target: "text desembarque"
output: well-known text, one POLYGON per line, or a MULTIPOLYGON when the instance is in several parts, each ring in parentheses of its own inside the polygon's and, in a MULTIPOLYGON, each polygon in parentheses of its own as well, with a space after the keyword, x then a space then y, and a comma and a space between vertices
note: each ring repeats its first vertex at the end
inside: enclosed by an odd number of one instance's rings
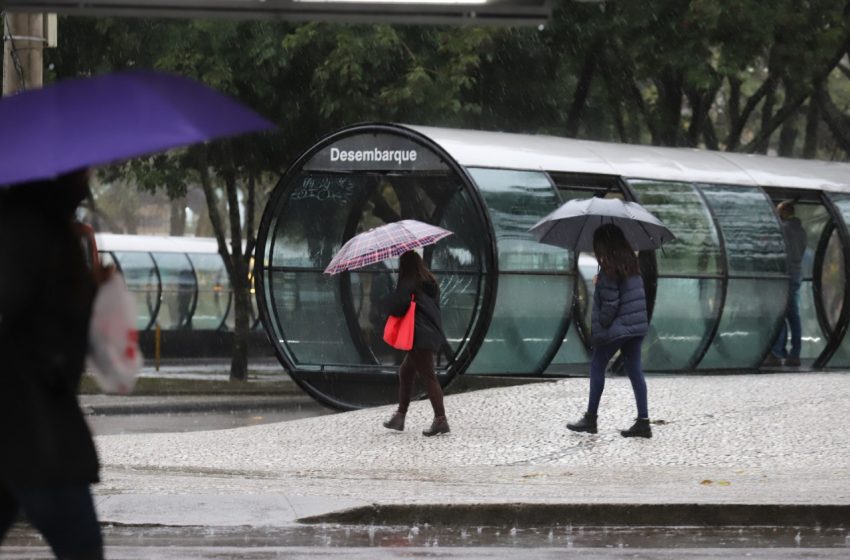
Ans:
POLYGON ((417 158, 417 150, 382 150, 378 148, 363 150, 341 150, 335 147, 330 149, 330 162, 394 162, 399 164, 407 162, 415 162, 417 158))

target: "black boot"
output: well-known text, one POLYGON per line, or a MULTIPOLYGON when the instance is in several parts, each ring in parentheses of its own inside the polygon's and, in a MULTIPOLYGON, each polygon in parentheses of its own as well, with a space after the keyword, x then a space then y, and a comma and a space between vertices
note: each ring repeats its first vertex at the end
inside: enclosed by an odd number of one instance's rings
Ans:
POLYGON ((439 416, 435 417, 430 428, 422 431, 423 435, 428 437, 433 436, 440 434, 445 434, 450 432, 450 429, 447 420, 445 416, 439 416))
POLYGON ((386 428, 400 431, 404 431, 405 414, 398 411, 396 411, 389 420, 385 421, 382 425, 386 428))
POLYGON ((578 432, 597 433, 597 415, 588 413, 586 412, 580 420, 567 424, 567 429, 578 432))
POLYGON ((637 418, 634 424, 627 430, 621 430, 621 435, 624 437, 635 437, 652 438, 652 431, 650 426, 650 422, 648 418, 637 418))

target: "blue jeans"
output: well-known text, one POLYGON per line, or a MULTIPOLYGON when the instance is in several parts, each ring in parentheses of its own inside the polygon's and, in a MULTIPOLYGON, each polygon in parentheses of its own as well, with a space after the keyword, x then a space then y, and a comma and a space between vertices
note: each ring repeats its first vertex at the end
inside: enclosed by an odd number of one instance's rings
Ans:
POLYGON ((783 358, 789 357, 794 358, 799 358, 801 353, 801 344, 802 328, 799 307, 801 283, 802 279, 800 274, 796 274, 791 278, 786 315, 779 333, 775 341, 771 350, 772 354, 778 357, 783 358), (791 335, 791 348, 789 353, 786 349, 786 346, 789 328, 791 335))
POLYGON ((59 559, 90 560, 101 560, 103 556, 103 547, 102 538, 89 486, 85 484, 49 487, 9 487, 0 482, 0 544, 17 517, 19 510, 23 511, 27 519, 43 536, 59 559))
POLYGON ((622 352, 625 368, 631 382, 637 406, 637 414, 639 418, 648 418, 647 389, 641 363, 641 346, 643 337, 632 337, 594 348, 591 360, 590 371, 590 394, 587 412, 596 415, 598 410, 605 383, 605 372, 608 363, 618 349, 622 352))

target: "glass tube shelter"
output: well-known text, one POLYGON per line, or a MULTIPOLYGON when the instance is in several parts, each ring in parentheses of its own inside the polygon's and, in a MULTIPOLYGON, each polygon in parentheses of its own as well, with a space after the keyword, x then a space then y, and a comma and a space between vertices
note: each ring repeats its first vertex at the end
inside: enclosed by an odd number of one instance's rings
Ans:
POLYGON ((386 124, 364 124, 343 129, 324 138, 299 158, 273 192, 265 210, 258 237, 256 276, 259 313, 280 360, 303 389, 320 401, 342 409, 389 403, 396 399, 396 372, 403 355, 381 341, 384 319, 378 301, 395 287, 396 260, 329 277, 322 272, 336 251, 357 232, 400 219, 413 218, 451 230, 455 234, 424 250, 425 261, 439 280, 447 344, 438 357, 437 374, 444 385, 458 374, 533 376, 586 374, 589 355, 590 304, 597 267, 593 256, 537 243, 527 229, 566 200, 592 196, 615 197, 640 202, 669 226, 677 238, 659 251, 639 254, 651 316, 649 335, 644 340, 644 368, 649 372, 745 371, 760 368, 784 320, 789 290, 786 244, 775 204, 791 199, 808 235, 800 299, 804 366, 818 368, 850 366, 845 252, 850 246, 850 165, 682 149, 602 143, 550 137, 386 124))

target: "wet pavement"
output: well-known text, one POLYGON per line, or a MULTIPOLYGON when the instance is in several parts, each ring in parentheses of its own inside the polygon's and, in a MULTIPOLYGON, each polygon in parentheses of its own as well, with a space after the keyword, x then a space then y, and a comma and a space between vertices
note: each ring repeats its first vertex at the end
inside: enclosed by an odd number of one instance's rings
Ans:
MULTIPOLYGON (((412 403, 405 432, 389 432, 380 426, 393 407, 334 414, 280 397, 213 397, 87 400, 94 422, 103 470, 95 497, 111 558, 493 558, 787 558, 850 558, 849 523, 779 527, 688 528, 596 527, 559 516, 549 523, 470 524, 450 515, 430 524, 422 522, 438 506, 486 513, 501 505, 535 511, 559 505, 580 505, 598 513, 599 508, 635 505, 680 505, 681 524, 691 524, 702 505, 748 511, 760 505, 787 505, 812 509, 850 506, 850 422, 850 374, 811 373, 727 376, 657 376, 648 379, 654 436, 651 440, 623 439, 616 430, 631 423, 633 402, 627 379, 609 379, 602 405, 599 435, 569 433, 563 425, 578 415, 586 399, 587 379, 489 389, 446 397, 452 434, 424 439, 418 432, 431 421, 428 401, 412 403), (350 525, 328 522, 303 525, 299 519, 332 519, 343 511, 390 511, 393 506, 405 508, 404 526, 387 520, 350 525)), ((37 536, 19 528, 0 551, 0 558, 50 558, 37 536)))
POLYGON ((86 417, 94 435, 138 434, 199 431, 228 429, 282 422, 330 414, 335 412, 306 397, 282 398, 232 397, 213 399, 209 397, 188 397, 163 399, 152 398, 135 398, 133 404, 111 401, 110 405, 94 404, 92 399, 86 400, 91 410, 86 417))
MULTIPOLYGON (((845 529, 762 527, 755 528, 641 527, 636 528, 561 526, 533 528, 498 527, 368 526, 325 525, 280 529, 232 528, 106 527, 104 531, 108 558, 202 558, 206 559, 267 558, 479 558, 561 558, 570 556, 600 558, 846 558, 850 551, 850 537, 845 529)), ((38 535, 20 528, 13 531, 0 556, 4 558, 50 558, 38 535)))

